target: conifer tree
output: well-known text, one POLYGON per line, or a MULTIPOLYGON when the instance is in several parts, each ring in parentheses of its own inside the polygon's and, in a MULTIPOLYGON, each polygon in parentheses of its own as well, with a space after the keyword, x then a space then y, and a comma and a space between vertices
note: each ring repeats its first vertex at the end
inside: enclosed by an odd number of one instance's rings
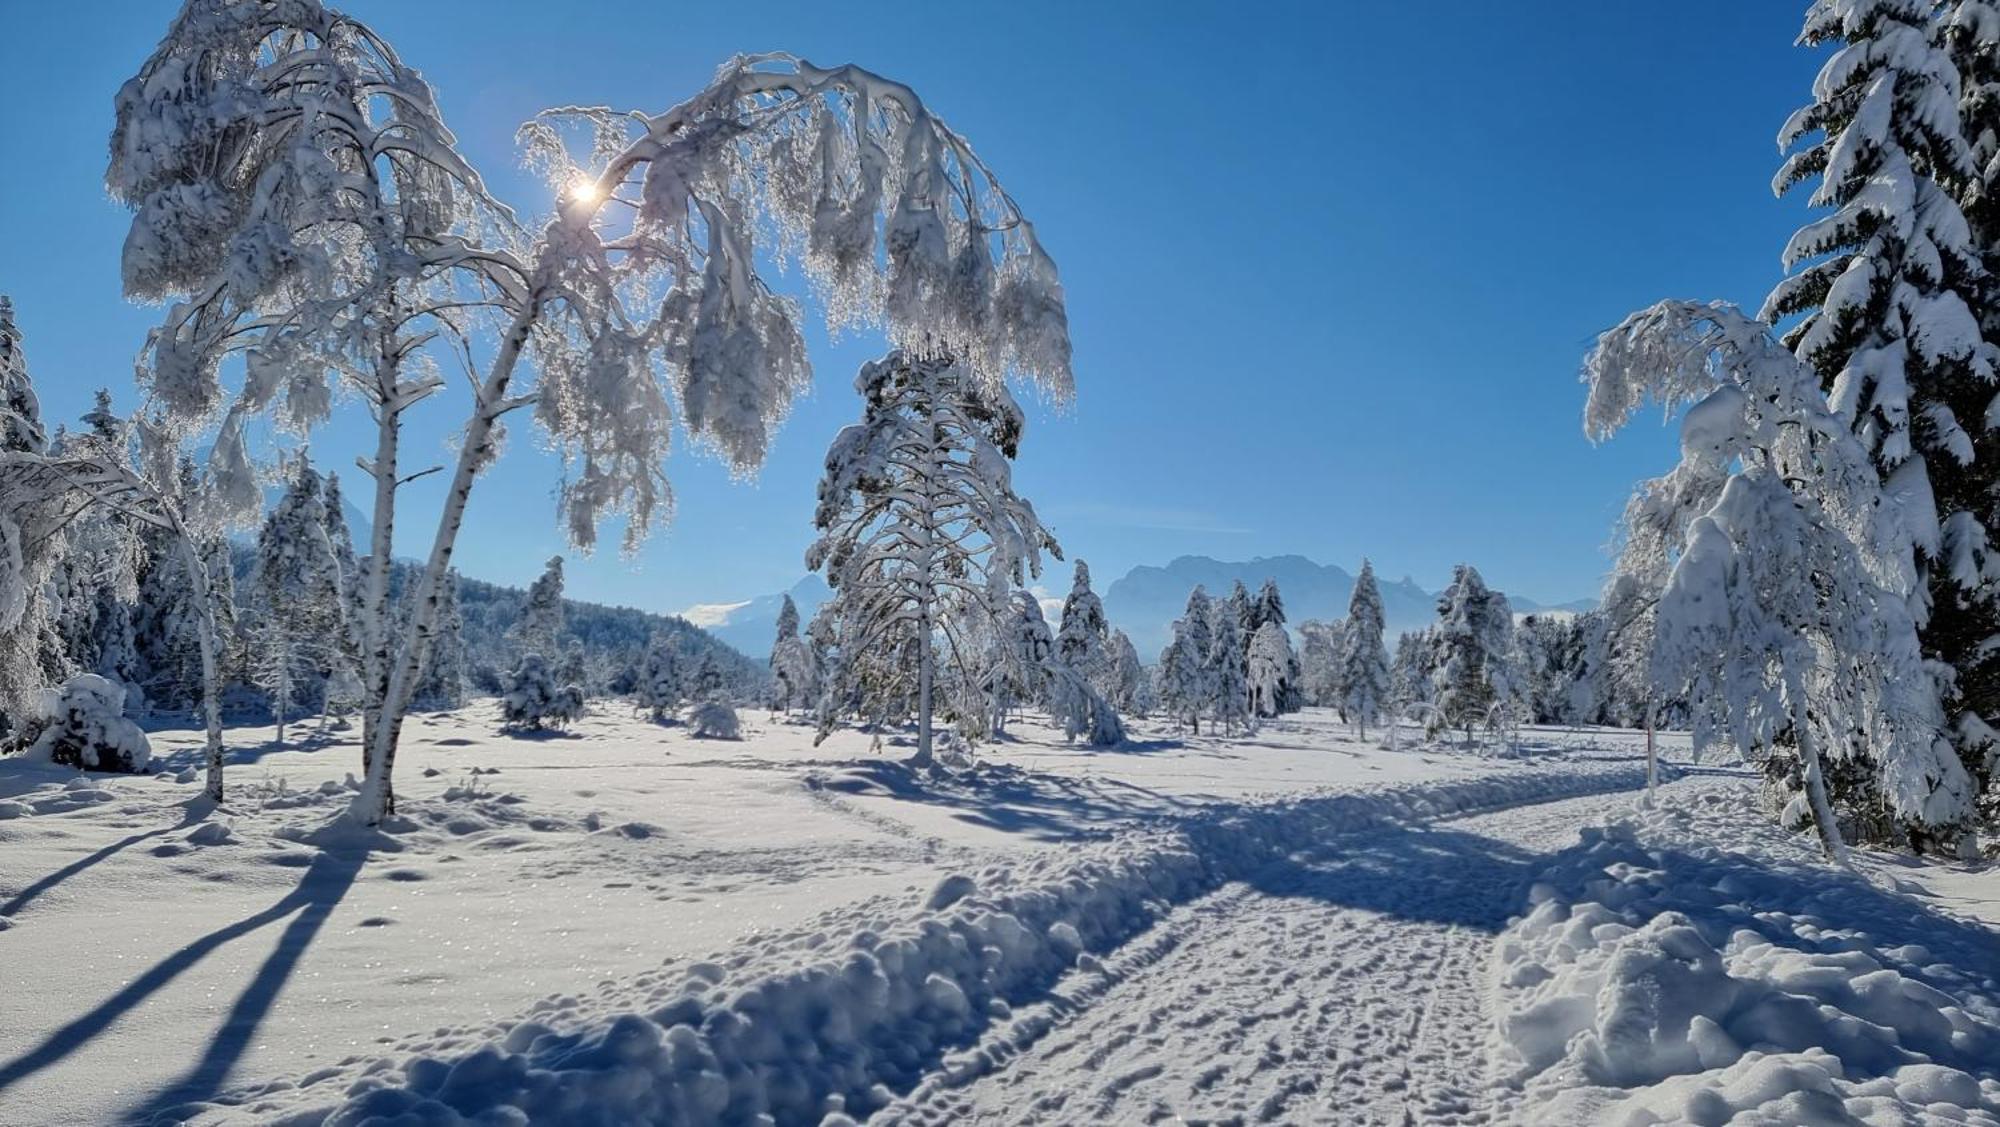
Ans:
POLYGON ((776 624, 777 634, 769 660, 772 677, 773 704, 779 712, 810 705, 817 697, 816 672, 812 648, 800 637, 800 620, 793 598, 785 594, 776 624))
POLYGON ((343 629, 338 565, 326 531, 321 478, 305 459, 300 458, 285 492, 259 531, 252 582, 258 614, 253 675, 271 698, 278 744, 283 744, 286 724, 295 703, 319 701, 338 654, 338 639, 343 629))
MULTIPOLYGON (((1043 551, 1061 558, 1058 544, 1012 486, 1011 468, 1025 422, 1022 411, 1003 385, 980 378, 947 353, 925 355, 899 350, 863 366, 855 385, 864 400, 863 421, 844 429, 830 445, 814 523, 821 534, 806 556, 809 568, 824 572, 833 595, 821 612, 836 626, 837 656, 825 675, 830 682, 826 702, 897 721, 913 712, 917 721, 915 765, 933 764, 933 720, 940 640, 955 669, 954 683, 964 683, 972 651, 969 624, 1005 618, 1011 591, 1038 574, 1043 551)), ((820 739, 829 734, 839 712, 822 708, 820 739)))
MULTIPOLYGON (((1778 142, 1792 151, 1773 183, 1779 193, 1815 181, 1811 204, 1831 210, 1797 231, 1784 253, 1788 276, 1768 298, 1760 318, 1768 324, 1798 316, 1784 342, 1818 374, 1837 414, 1849 420, 1875 461, 1918 573, 1910 598, 1926 656, 1951 671, 1940 683, 1964 765, 1979 768, 1993 749, 1990 722, 2000 714, 2000 607, 2000 561, 1989 563, 2000 474, 2000 411, 1995 408, 2000 352, 1992 336, 1994 283, 1959 199, 1981 200, 1996 140, 1991 134, 1992 26, 1969 5, 1952 5, 1946 25, 1935 22, 1940 5, 1906 0, 1819 0, 1810 7, 1799 41, 1807 46, 1835 45, 1813 87, 1813 100, 1785 122, 1778 142), (1960 65, 1973 71, 1972 133, 1959 115, 1966 87, 1960 65)), ((1980 201, 1974 213, 1990 248, 1995 204, 1980 201)))
POLYGON ((554 660, 560 653, 558 641, 564 622, 563 593, 564 589, 563 556, 557 555, 548 560, 544 572, 527 590, 522 611, 512 633, 526 653, 537 653, 554 660))
POLYGON ((1210 668, 1208 686, 1211 694, 1208 705, 1212 721, 1226 734, 1240 728, 1247 730, 1252 726, 1247 673, 1247 647, 1241 635, 1242 624, 1247 620, 1250 604, 1245 590, 1239 582, 1230 599, 1217 604, 1211 628, 1210 668))
POLYGON ((1146 672, 1130 639, 1122 630, 1113 630, 1109 647, 1110 660, 1109 664, 1110 702, 1119 712, 1131 715, 1144 716, 1147 710, 1146 693, 1146 672))
POLYGON ((1475 568, 1462 564, 1455 567, 1453 583, 1439 596, 1436 632, 1438 655, 1436 674, 1437 705, 1447 723, 1462 728, 1469 743, 1474 727, 1487 721, 1494 706, 1502 702, 1511 691, 1507 663, 1511 648, 1511 614, 1505 597, 1489 589, 1475 568))
POLYGON ((1056 640, 1057 657, 1093 684, 1103 685, 1108 675, 1108 656, 1106 652, 1109 633, 1101 601, 1092 589, 1089 569, 1086 561, 1076 560, 1072 588, 1063 605, 1056 640))
POLYGON ((1250 644, 1246 683, 1250 709, 1255 716, 1269 718, 1289 710, 1297 664, 1286 631, 1277 619, 1265 619, 1250 644))
POLYGON ((451 569, 440 589, 435 632, 422 679, 413 700, 417 707, 439 710, 457 709, 465 703, 466 651, 464 635, 464 620, 459 598, 460 577, 457 569, 451 569))
POLYGON ((1186 723, 1197 736, 1202 715, 1209 710, 1214 691, 1212 623, 1216 617, 1215 605, 1202 587, 1197 586, 1190 594, 1183 617, 1174 623, 1172 640, 1161 658, 1158 690, 1161 706, 1176 718, 1186 723))
POLYGON ((1341 640, 1343 649, 1340 658, 1341 709, 1349 722, 1356 725, 1365 740, 1368 725, 1378 719, 1390 700, 1390 678, 1387 653, 1383 641, 1385 622, 1380 592, 1370 561, 1364 560, 1355 583, 1341 640))
POLYGON ((640 699, 656 723, 665 723, 675 714, 684 696, 679 653, 667 631, 657 629, 650 635, 640 681, 640 699))

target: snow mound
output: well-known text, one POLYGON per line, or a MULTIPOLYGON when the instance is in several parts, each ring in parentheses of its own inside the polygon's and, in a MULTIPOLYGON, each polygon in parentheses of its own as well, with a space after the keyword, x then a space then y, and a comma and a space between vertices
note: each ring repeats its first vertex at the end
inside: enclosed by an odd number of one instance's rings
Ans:
POLYGON ((36 738, 20 753, 23 760, 56 763, 90 770, 135 773, 145 770, 151 759, 151 746, 143 730, 123 715, 127 690, 121 685, 97 674, 83 674, 71 678, 58 689, 44 690, 30 728, 37 731, 36 738))
POLYGON ((1649 811, 1583 831, 1582 845, 1563 854, 1529 893, 1534 908, 1511 925, 1496 947, 1492 1072, 1509 1087, 1520 1119, 1530 1122, 1652 1123, 1961 1122, 2000 1124, 2000 988, 1990 976, 2000 957, 2000 932, 1931 910, 1919 901, 1818 861, 1808 842, 1766 826, 1742 792, 1713 790, 1686 807, 1649 811))
POLYGON ((655 1122, 685 1124, 815 1124, 834 1114, 863 1118, 944 1065, 979 1068, 961 1052, 1019 1005, 1045 993, 1067 971, 1116 948, 1179 904, 1329 836, 1405 821, 1641 786, 1644 768, 1628 763, 1522 769, 1481 777, 1214 807, 1150 828, 948 879, 911 915, 845 934, 829 934, 758 964, 724 959, 584 1004, 552 1005, 474 1048, 426 1052, 367 1069, 325 1121, 331 1127, 368 1123, 655 1122))

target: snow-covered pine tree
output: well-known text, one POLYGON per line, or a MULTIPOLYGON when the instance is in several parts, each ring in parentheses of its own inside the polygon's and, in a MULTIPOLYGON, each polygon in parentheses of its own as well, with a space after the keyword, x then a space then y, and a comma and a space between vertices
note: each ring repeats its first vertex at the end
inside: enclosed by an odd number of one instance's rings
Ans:
POLYGON ((1133 644, 1123 630, 1112 630, 1109 648, 1109 700, 1118 712, 1128 715, 1144 716, 1147 712, 1146 689, 1146 672, 1133 644))
MULTIPOLYGON (((1810 203, 1832 210, 1796 232, 1783 256, 1790 275, 1768 298, 1761 316, 1767 323, 1798 315, 1784 342, 1818 374, 1837 414, 1849 420, 1873 456, 1921 580, 1909 591, 1926 656, 1951 671, 1940 683, 1963 764, 1980 768, 1993 750, 1990 724, 2000 717, 2000 650, 1989 643, 2000 631, 2000 560, 1988 562, 2000 475, 1999 349, 1989 333, 1994 285, 1959 200, 1978 199, 1993 170, 1976 164, 1977 154, 1994 152, 1994 139, 1975 132, 1972 146, 1959 113, 1965 85, 1951 43, 1982 89, 1993 70, 1990 24, 1969 6, 1944 5, 1959 32, 1937 22, 1940 4, 1915 0, 1817 0, 1808 11, 1799 42, 1811 46, 1836 45, 1813 85, 1813 100, 1785 122, 1778 143, 1792 152, 1773 182, 1779 193, 1816 180, 1810 203)), ((1977 212, 1992 234, 1990 203, 1977 212)))
POLYGON ((547 659, 539 653, 530 652, 523 655, 508 678, 501 701, 504 731, 538 731, 551 726, 559 727, 581 718, 584 711, 583 692, 577 685, 561 683, 547 659))
POLYGON ((1109 630, 1100 598, 1092 589, 1089 569, 1086 561, 1076 560, 1072 589, 1063 603, 1056 639, 1057 658, 1102 691, 1109 684, 1109 658, 1106 649, 1109 638, 1109 630))
MULTIPOLYGON (((969 661, 961 621, 1004 618, 1009 593, 1040 572, 1041 552, 1060 557, 1060 547, 1012 486, 1011 467, 1024 425, 1023 413, 1003 384, 986 380, 945 352, 921 354, 899 350, 863 366, 855 384, 864 401, 863 421, 843 429, 830 445, 815 518, 821 536, 808 551, 807 567, 824 573, 833 595, 823 612, 836 627, 838 658, 827 673, 830 700, 848 703, 856 690, 866 690, 859 702, 863 712, 901 721, 886 704, 914 697, 918 747, 913 764, 932 764, 932 720, 940 638, 951 661, 963 672, 969 661), (907 655, 909 666, 873 664, 887 682, 862 677, 865 656, 907 655)), ((822 709, 820 739, 830 732, 838 714, 822 709)))
POLYGON ((1216 603, 1210 630, 1209 670, 1207 685, 1210 692, 1207 707, 1214 725, 1226 735, 1238 729, 1249 731, 1254 725, 1250 706, 1247 673, 1247 646, 1241 636, 1242 624, 1247 621, 1250 606, 1246 591, 1239 581, 1230 599, 1216 603))
POLYGON ((650 636, 644 660, 639 687, 640 700, 655 722, 664 723, 673 717, 685 696, 679 651, 668 632, 657 628, 650 636))
POLYGON ((1438 647, 1434 628, 1427 627, 1421 630, 1405 632, 1399 635, 1391 667, 1391 698, 1399 712, 1411 705, 1432 703, 1433 694, 1432 680, 1435 672, 1438 647))
POLYGON ((1306 619, 1299 627, 1301 642, 1299 653, 1301 684, 1305 703, 1317 707, 1341 708, 1343 703, 1342 687, 1344 622, 1331 623, 1306 619))
POLYGON ((788 712, 795 708, 808 707, 818 699, 817 674, 813 650, 800 635, 800 619, 793 599, 786 593, 777 620, 777 633, 769 661, 772 678, 773 705, 777 711, 788 712))
POLYGON ((1190 594, 1183 617, 1174 623, 1172 640, 1161 658, 1158 690, 1161 706, 1172 715, 1188 724, 1195 734, 1199 734, 1199 720, 1209 709, 1215 695, 1213 667, 1215 604, 1202 587, 1197 586, 1190 594))
POLYGON ((1050 694, 1050 666, 1054 660, 1056 642, 1036 596, 1030 591, 1017 589, 1010 592, 1004 612, 990 624, 988 645, 990 650, 984 675, 984 692, 991 734, 996 737, 1004 734, 1008 717, 1020 706, 1047 702, 1050 694))
POLYGON ((253 641, 253 675, 271 699, 278 745, 284 744, 286 724, 295 705, 319 705, 338 656, 338 639, 344 628, 338 564, 327 534, 327 522, 323 506, 322 479, 303 456, 292 470, 286 489, 258 532, 252 576, 252 601, 258 612, 253 641))
POLYGON ((1463 729, 1469 743, 1474 727, 1487 724, 1496 705, 1504 705, 1512 690, 1507 663, 1512 649, 1512 616, 1505 597, 1487 587, 1475 568, 1462 563, 1454 569, 1454 580, 1439 597, 1436 630, 1438 657, 1434 676, 1438 707, 1447 723, 1463 729))
POLYGON ((1279 620, 1265 619, 1250 644, 1246 683, 1250 709, 1255 716, 1269 718, 1284 712, 1295 691, 1294 684, 1298 664, 1290 645, 1289 636, 1279 620))
POLYGON ((454 568, 447 573, 439 595, 436 629, 423 675, 413 699, 414 707, 436 710, 448 710, 460 708, 465 702, 466 656, 463 615, 459 600, 459 572, 454 568))
POLYGON ((1348 721, 1356 725, 1365 740, 1368 725, 1376 721, 1388 706, 1390 695, 1389 657, 1383 641, 1385 621, 1379 588, 1370 562, 1364 559, 1350 598, 1349 612, 1342 632, 1340 662, 1341 710, 1348 721))
POLYGON ((541 654, 554 660, 560 653, 559 637, 564 625, 564 590, 563 557, 557 555, 548 560, 544 572, 528 587, 520 615, 511 633, 524 652, 541 654))
POLYGON ((1640 484, 1629 506, 1617 575, 1648 584, 1668 572, 1655 617, 1651 675, 1656 687, 1721 710, 1744 757, 1764 754, 1768 782, 1809 817, 1830 855, 1842 850, 1841 820, 1870 837, 1904 836, 1917 845, 1957 846, 1972 811, 1972 781, 1946 736, 1945 712, 1918 640, 1916 545, 1879 474, 1879 450, 1823 399, 1816 371, 1774 342, 1766 326, 1720 303, 1662 302, 1603 334, 1584 365, 1590 396, 1585 422, 1592 438, 1609 436, 1649 397, 1670 410, 1684 407, 1680 463, 1663 478, 1640 484))
POLYGON ((22 722, 35 710, 41 689, 62 673, 56 641, 56 608, 49 597, 48 581, 61 564, 68 541, 61 533, 68 514, 55 491, 31 489, 22 474, 48 451, 48 440, 11 300, 0 294, 0 667, 10 675, 0 678, 0 735, 22 722))

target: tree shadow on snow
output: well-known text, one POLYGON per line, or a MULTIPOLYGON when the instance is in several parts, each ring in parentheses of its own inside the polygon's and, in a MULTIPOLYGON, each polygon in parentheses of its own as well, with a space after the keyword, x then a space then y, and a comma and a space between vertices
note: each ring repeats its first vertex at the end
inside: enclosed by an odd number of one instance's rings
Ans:
POLYGON ((805 781, 808 787, 867 797, 871 796, 949 809, 959 822, 1043 841, 1069 841, 1107 836, 1136 822, 1199 810, 1205 804, 1109 778, 1086 778, 1034 772, 1010 765, 978 764, 964 771, 924 770, 895 760, 861 760, 832 773, 814 773, 805 781))
POLYGON ((199 1057, 180 1078, 123 1115, 120 1121, 135 1123, 182 1121, 175 1109, 215 1094, 241 1059, 302 956, 353 883, 371 853, 363 847, 320 852, 294 889, 269 907, 191 941, 153 965, 89 1011, 48 1035, 38 1046, 0 1065, 0 1095, 22 1080, 59 1063, 116 1025, 119 1020, 219 948, 287 917, 292 917, 272 950, 248 980, 199 1057))
POLYGON ((0 906, 0 918, 12 917, 43 893, 87 869, 141 842, 193 826, 207 817, 214 807, 204 798, 197 798, 187 803, 185 816, 181 822, 130 835, 118 841, 103 847, 45 876, 16 893, 0 906))
POLYGON ((1306 898, 1405 920, 1466 927, 1490 933, 1498 932, 1520 909, 1527 885, 1547 866, 1549 856, 1470 832, 1437 825, 1408 825, 1385 821, 1366 832, 1344 833, 1316 852, 1277 862, 1250 875, 1245 882, 1268 896, 1306 898))
MULTIPOLYGON (((289 739, 281 744, 272 739, 253 744, 224 745, 224 767, 255 765, 270 755, 286 752, 316 752, 335 747, 342 747, 359 750, 358 736, 353 733, 316 733, 289 739)), ((184 770, 204 770, 206 763, 206 748, 197 744, 153 757, 151 769, 157 773, 175 774, 184 770)))

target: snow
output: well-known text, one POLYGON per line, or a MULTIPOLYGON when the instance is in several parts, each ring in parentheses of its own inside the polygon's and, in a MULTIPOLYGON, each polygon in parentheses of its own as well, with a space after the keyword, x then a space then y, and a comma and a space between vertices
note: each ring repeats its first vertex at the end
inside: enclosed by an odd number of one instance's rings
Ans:
MULTIPOLYGON (((1273 718, 1247 739, 1179 736, 1167 723, 1138 721, 1123 750, 1089 751, 1033 716, 951 771, 908 768, 906 739, 841 729, 815 749, 812 728, 745 708, 742 742, 713 742, 602 701, 568 732, 498 735, 494 703, 452 712, 411 718, 398 814, 372 832, 339 817, 354 793, 354 735, 301 725, 294 748, 272 747, 268 729, 232 729, 231 802, 210 816, 198 801, 199 733, 155 732, 156 776, 87 776, 49 765, 0 760, 0 943, 37 972, 11 987, 0 1032, 0 1121, 342 1122, 408 1111, 424 1122, 572 1121, 584 1107, 599 1122, 819 1122, 832 1113, 886 1123, 1277 1119, 1281 1122, 1473 1118, 1492 1100, 1481 1030, 1507 1013, 1485 991, 1495 941, 1524 945, 1529 881, 1568 890, 1608 858, 1573 859, 1577 826, 1632 812, 1644 771, 1635 732, 1527 729, 1518 758, 1467 748, 1360 741, 1328 710, 1273 718), (76 959, 79 936, 126 936, 76 959)), ((1739 805, 1681 832, 1695 843, 1753 837, 1788 869, 1742 867, 1745 881, 1825 878, 1803 842, 1762 827, 1749 779, 1700 777, 1661 787, 1666 812, 1724 797, 1739 805)), ((1990 964, 1995 941, 1906 939, 1909 923, 1869 922, 1883 966, 1954 998, 1945 971, 1990 964)), ((1971 1043, 1953 1057, 1899 1062, 1895 1082, 1940 1099, 1964 1098, 1971 1043)), ((1866 1020, 1910 1027, 1904 1043, 1937 1049, 1935 1030, 1885 994, 1866 1020)), ((1804 1049, 1790 1072, 1716 1075, 1727 1100, 1815 1064, 1804 1049)), ((1775 950, 1763 962, 1794 991, 1814 979, 1775 950)), ((1980 873, 1963 865, 1948 902, 1978 897, 1980 873)), ((1877 902, 1912 905, 1883 875, 1877 902)), ((1499 1090, 1526 1110, 1537 1086, 1499 1090)), ((1668 757, 1685 759, 1685 736, 1664 736, 1668 757)), ((1674 1075, 1693 1092, 1706 1074, 1674 1075)))
POLYGON ((1495 963, 1496 1017, 1490 1049, 1521 1120, 1556 1123, 1748 1123, 1957 1121, 2000 1124, 2000 988, 1992 978, 2000 932, 1935 905, 1924 904, 1878 874, 1838 872, 1818 863, 1808 843, 1764 823, 1742 787, 1708 783, 1655 810, 1637 810, 1584 830, 1582 842, 1545 870, 1529 894, 1536 906, 1503 935, 1495 963))

